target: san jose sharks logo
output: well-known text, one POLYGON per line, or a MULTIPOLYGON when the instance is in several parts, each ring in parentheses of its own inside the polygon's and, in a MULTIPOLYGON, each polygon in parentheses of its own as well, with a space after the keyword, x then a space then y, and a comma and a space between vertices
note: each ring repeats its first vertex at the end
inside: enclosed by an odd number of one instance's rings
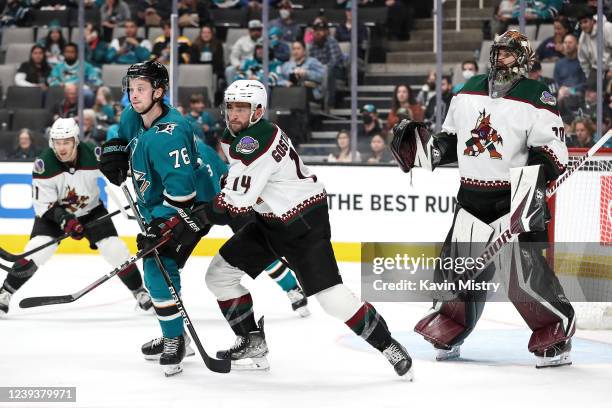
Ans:
POLYGON ((157 132, 155 133, 166 133, 172 135, 173 132, 177 125, 176 123, 166 122, 168 123, 160 123, 156 124, 157 132))
POLYGON ((134 170, 133 171, 133 177, 135 184, 136 185, 138 189, 138 193, 141 199, 144 201, 144 194, 150 185, 149 181, 145 179, 146 173, 134 170))
POLYGON ((79 196, 76 192, 75 188, 72 188, 69 186, 66 187, 66 192, 65 196, 61 200, 61 204, 69 211, 73 213, 80 209, 86 207, 90 196, 79 196))
POLYGON ((486 114, 486 110, 483 109, 478 118, 475 127, 470 131, 471 137, 466 142, 466 148, 463 155, 475 157, 488 150, 491 159, 502 159, 502 155, 496 150, 496 145, 503 145, 503 140, 501 135, 492 127, 490 114, 486 114))

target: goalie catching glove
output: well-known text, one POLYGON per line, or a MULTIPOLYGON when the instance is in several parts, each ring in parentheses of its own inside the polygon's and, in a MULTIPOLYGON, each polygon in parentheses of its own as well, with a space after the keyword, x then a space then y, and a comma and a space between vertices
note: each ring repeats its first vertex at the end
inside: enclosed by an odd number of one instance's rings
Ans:
POLYGON ((390 149, 400 167, 404 172, 408 172, 414 167, 421 167, 431 171, 440 163, 441 158, 441 154, 435 143, 435 140, 429 131, 423 123, 404 119, 393 128, 393 138, 390 149))

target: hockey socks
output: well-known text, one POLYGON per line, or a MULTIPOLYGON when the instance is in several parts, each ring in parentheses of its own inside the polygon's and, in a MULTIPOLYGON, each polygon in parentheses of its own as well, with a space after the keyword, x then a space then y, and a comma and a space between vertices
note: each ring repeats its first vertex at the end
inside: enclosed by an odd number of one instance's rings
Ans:
POLYGON ((31 277, 36 272, 37 268, 36 264, 32 260, 20 259, 13 264, 12 271, 7 275, 5 280, 3 286, 9 293, 13 294, 23 286, 31 277))
POLYGON ((143 284, 142 278, 140 272, 138 268, 135 264, 133 264, 117 274, 126 287, 132 291, 134 291, 141 288, 143 284))
POLYGON ((244 336, 253 331, 256 331, 258 328, 254 319, 253 308, 253 302, 250 293, 248 293, 240 297, 222 301, 218 300, 219 307, 224 316, 237 336, 244 336))
POLYGON ((382 352, 385 348, 391 344, 392 339, 386 323, 382 317, 371 304, 365 302, 350 319, 345 322, 349 328, 371 345, 378 350, 382 352))
POLYGON ((264 270, 286 293, 298 287, 298 283, 291 270, 284 265, 280 260, 276 260, 264 270))
POLYGON ((174 300, 165 300, 153 299, 153 305, 161 327, 162 331, 164 337, 173 338, 183 335, 183 318, 174 300))

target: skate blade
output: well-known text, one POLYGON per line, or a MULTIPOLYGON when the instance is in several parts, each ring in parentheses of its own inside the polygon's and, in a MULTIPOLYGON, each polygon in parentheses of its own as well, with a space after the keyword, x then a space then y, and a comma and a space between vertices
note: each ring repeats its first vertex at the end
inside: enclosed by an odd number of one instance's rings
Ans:
POLYGON ((405 374, 400 377, 401 379, 409 382, 413 382, 414 380, 414 371, 412 366, 405 374))
POLYGON ((260 357, 246 358, 238 360, 232 360, 231 365, 232 370, 241 371, 268 371, 270 368, 269 362, 265 356, 264 357, 260 357))
POLYGON ((165 376, 168 377, 176 375, 182 372, 183 370, 182 365, 180 364, 175 364, 173 365, 166 365, 162 366, 163 371, 165 376))
MULTIPOLYGON (((145 360, 152 361, 158 361, 160 360, 161 354, 157 354, 153 355, 143 355, 145 359, 145 360)), ((193 348, 192 348, 188 345, 187 344, 185 349, 186 351, 185 357, 190 357, 195 355, 195 352, 193 348)))
POLYGON ((571 365, 572 363, 571 357, 569 353, 563 353, 558 356, 550 358, 542 357, 537 357, 536 366, 537 369, 548 368, 560 367, 562 366, 571 365))
POLYGON ((311 313, 307 306, 303 306, 295 310, 299 315, 301 317, 306 317, 310 316, 311 313))

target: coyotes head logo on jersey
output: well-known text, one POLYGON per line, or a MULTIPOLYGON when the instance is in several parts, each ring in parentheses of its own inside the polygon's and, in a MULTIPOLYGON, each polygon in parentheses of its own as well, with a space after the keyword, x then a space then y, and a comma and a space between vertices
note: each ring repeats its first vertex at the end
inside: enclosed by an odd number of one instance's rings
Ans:
POLYGON ((477 156, 487 150, 491 159, 502 159, 502 155, 496 150, 495 144, 503 145, 503 138, 498 134, 497 130, 492 127, 490 114, 487 115, 485 109, 483 109, 478 118, 475 127, 470 132, 472 137, 466 141, 466 148, 464 151, 464 155, 471 156, 477 156))
POLYGON ((79 196, 76 192, 74 188, 67 186, 66 189, 67 191, 65 196, 61 200, 61 204, 69 211, 74 213, 79 209, 86 207, 90 196, 79 196))

